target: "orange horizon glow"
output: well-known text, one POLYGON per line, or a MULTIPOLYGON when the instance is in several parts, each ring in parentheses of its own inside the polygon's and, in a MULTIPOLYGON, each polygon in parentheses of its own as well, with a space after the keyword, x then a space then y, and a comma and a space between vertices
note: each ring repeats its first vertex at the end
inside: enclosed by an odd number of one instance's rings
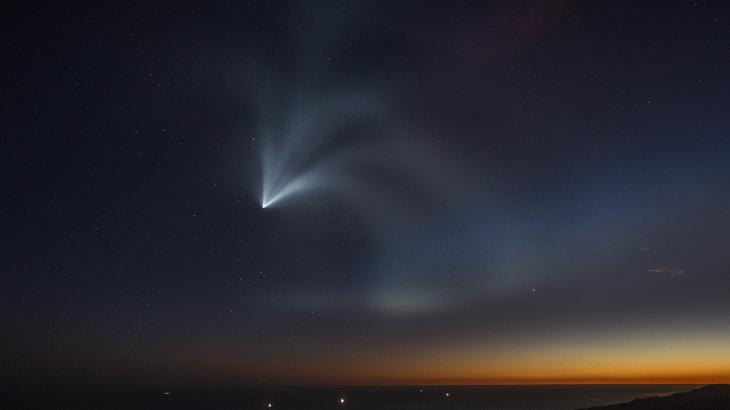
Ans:
POLYGON ((372 378, 365 379, 357 378, 333 378, 311 379, 304 381, 282 380, 284 379, 252 382, 246 384, 277 386, 275 385, 302 386, 356 386, 360 387, 373 386, 399 387, 422 386, 528 386, 593 385, 691 385, 730 384, 730 374, 719 376, 690 376, 684 377, 680 376, 658 377, 632 377, 610 376, 599 378, 521 378, 499 379, 468 379, 456 378, 434 379, 406 379, 372 378))
MULTIPOLYGON (((719 325, 702 324, 694 327, 625 329, 595 333, 555 333, 538 337, 514 337, 507 339, 472 338, 436 343, 355 346, 343 344, 324 350, 318 343, 300 340, 293 344, 259 346, 256 357, 246 353, 249 349, 232 346, 227 349, 206 349, 207 355, 192 356, 185 351, 170 352, 166 355, 149 354, 147 363, 149 374, 120 374, 121 379, 134 377, 137 382, 146 376, 150 382, 164 377, 171 383, 225 386, 405 386, 454 385, 468 386, 489 385, 589 385, 593 384, 636 385, 664 384, 687 385, 730 384, 730 329, 719 325)), ((96 373, 88 373, 89 378, 110 373, 118 366, 119 356, 110 355, 94 362, 96 373)))
POLYGON ((695 377, 682 378, 678 377, 662 378, 633 378, 613 377, 586 379, 579 378, 533 379, 489 379, 485 380, 459 379, 430 380, 421 382, 405 380, 369 380, 351 381, 347 383, 332 383, 332 381, 315 382, 311 385, 334 385, 371 386, 491 386, 522 386, 551 385, 696 385, 719 384, 730 384, 730 375, 719 378, 709 378, 695 377))
POLYGON ((730 384, 730 346, 728 334, 717 331, 711 339, 705 331, 673 338, 662 334, 634 334, 629 341, 612 338, 574 340, 558 339, 536 343, 495 343, 483 346, 478 343, 465 343, 458 346, 434 346, 421 350, 414 348, 407 352, 391 351, 330 352, 318 358, 316 366, 301 357, 291 357, 266 368, 259 368, 255 376, 248 374, 246 378, 266 384, 315 385, 377 385, 381 386, 472 385, 496 385, 657 384, 695 385, 716 384, 730 384))

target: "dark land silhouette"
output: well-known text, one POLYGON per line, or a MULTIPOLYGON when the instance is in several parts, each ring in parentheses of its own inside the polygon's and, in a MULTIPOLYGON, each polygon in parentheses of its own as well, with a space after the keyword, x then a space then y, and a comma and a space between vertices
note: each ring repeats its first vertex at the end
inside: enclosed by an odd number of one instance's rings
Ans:
POLYGON ((692 410, 715 410, 730 409, 730 385, 724 384, 717 384, 715 385, 708 385, 688 392, 678 393, 662 397, 650 397, 634 400, 630 402, 612 405, 592 407, 584 410, 692 410))
POLYGON ((489 409, 510 410, 569 410, 629 401, 637 397, 667 396, 674 393, 691 391, 701 385, 546 385, 524 386, 301 386, 284 387, 266 386, 226 389, 185 387, 153 388, 126 386, 38 386, 10 389, 0 385, 0 409, 37 410, 124 410, 133 409, 156 410, 254 410, 271 408, 275 410, 481 410, 489 409))

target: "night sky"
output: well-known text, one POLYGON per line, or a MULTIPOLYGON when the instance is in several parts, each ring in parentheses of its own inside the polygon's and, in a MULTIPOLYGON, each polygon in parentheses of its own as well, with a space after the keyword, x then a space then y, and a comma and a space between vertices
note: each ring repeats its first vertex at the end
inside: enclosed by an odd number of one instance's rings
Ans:
POLYGON ((0 242, 0 374, 4 383, 179 385, 654 382, 729 382, 730 374, 730 3, 722 1, 444 2, 299 1, 285 2, 238 1, 158 5, 153 2, 31 3, 0 6, 2 32, 0 242))

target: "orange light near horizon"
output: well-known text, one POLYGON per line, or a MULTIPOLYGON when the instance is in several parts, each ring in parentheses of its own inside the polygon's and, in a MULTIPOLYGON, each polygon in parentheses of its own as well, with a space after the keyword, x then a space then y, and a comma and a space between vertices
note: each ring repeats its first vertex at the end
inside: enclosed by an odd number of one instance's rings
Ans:
POLYGON ((549 384, 682 384, 689 385, 730 383, 730 327, 700 323, 695 327, 624 329, 600 329, 590 333, 571 332, 546 335, 538 338, 517 337, 508 340, 475 338, 468 340, 451 339, 435 344, 415 345, 404 351, 401 346, 350 348, 344 345, 337 349, 324 352, 306 344, 288 350, 273 359, 269 356, 257 361, 231 366, 225 357, 220 359, 220 367, 228 370, 220 374, 221 380, 241 379, 241 368, 256 372, 255 380, 266 385, 401 385, 416 386, 437 385, 522 385, 549 384))

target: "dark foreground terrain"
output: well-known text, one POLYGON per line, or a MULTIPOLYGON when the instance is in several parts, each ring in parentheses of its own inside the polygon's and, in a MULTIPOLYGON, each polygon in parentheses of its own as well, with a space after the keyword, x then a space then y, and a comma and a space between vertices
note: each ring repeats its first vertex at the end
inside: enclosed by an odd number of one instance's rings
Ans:
POLYGON ((600 410, 698 410, 715 410, 730 409, 730 385, 723 384, 721 385, 710 385, 686 392, 678 393, 669 396, 661 397, 652 397, 637 399, 627 403, 596 407, 592 407, 589 409, 600 410))
POLYGON ((154 410, 253 410, 262 409, 327 410, 545 410, 571 410, 625 402, 641 397, 665 396, 694 389, 700 386, 692 385, 547 385, 543 386, 460 386, 358 387, 298 387, 241 389, 231 390, 203 390, 192 388, 139 389, 103 388, 79 390, 39 388, 2 396, 0 409, 109 410, 137 409, 154 410))

